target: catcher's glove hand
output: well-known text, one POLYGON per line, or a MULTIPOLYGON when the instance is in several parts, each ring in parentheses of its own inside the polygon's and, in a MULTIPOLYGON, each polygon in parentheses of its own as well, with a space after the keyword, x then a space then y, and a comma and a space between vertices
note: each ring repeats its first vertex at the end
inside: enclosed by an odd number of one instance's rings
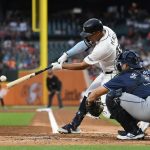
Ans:
POLYGON ((104 107, 100 99, 97 100, 93 102, 88 102, 87 100, 86 107, 87 112, 89 112, 92 116, 99 117, 102 112, 104 108, 104 107))

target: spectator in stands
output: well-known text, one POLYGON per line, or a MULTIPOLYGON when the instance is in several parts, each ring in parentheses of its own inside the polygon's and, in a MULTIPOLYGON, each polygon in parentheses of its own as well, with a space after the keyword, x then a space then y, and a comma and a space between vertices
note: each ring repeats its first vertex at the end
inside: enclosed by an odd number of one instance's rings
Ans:
POLYGON ((60 81, 56 75, 54 75, 52 71, 48 71, 48 76, 46 82, 47 87, 48 91, 48 104, 47 106, 49 109, 52 105, 52 100, 55 94, 57 95, 58 102, 59 108, 62 108, 63 107, 61 95, 62 82, 60 81))

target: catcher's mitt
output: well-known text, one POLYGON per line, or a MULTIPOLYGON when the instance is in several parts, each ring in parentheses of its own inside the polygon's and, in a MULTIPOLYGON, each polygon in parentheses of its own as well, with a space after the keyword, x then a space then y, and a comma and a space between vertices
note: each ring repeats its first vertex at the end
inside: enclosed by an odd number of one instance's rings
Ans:
POLYGON ((88 103, 88 100, 86 106, 87 112, 89 112, 92 116, 99 117, 102 112, 104 108, 104 107, 100 99, 97 100, 91 103, 88 103))

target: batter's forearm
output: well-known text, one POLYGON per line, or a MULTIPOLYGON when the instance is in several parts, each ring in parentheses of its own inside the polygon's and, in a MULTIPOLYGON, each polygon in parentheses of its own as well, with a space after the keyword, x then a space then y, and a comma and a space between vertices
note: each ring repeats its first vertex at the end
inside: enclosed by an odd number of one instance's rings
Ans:
POLYGON ((83 70, 87 68, 89 66, 87 65, 83 65, 80 63, 75 63, 71 64, 62 64, 62 69, 75 70, 83 70))

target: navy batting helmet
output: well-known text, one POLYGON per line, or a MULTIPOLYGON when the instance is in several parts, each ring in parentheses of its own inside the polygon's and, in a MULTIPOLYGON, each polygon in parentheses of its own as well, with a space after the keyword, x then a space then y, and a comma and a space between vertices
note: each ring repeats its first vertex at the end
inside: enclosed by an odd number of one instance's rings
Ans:
POLYGON ((132 50, 127 50, 123 52, 118 56, 116 66, 119 71, 121 71, 121 64, 128 64, 129 67, 133 69, 138 69, 142 68, 141 64, 141 60, 139 55, 135 52, 132 50))
POLYGON ((83 31, 80 33, 81 37, 85 38, 91 35, 93 34, 91 33, 98 31, 102 31, 103 29, 103 24, 102 23, 99 19, 93 18, 88 20, 83 24, 83 31))

